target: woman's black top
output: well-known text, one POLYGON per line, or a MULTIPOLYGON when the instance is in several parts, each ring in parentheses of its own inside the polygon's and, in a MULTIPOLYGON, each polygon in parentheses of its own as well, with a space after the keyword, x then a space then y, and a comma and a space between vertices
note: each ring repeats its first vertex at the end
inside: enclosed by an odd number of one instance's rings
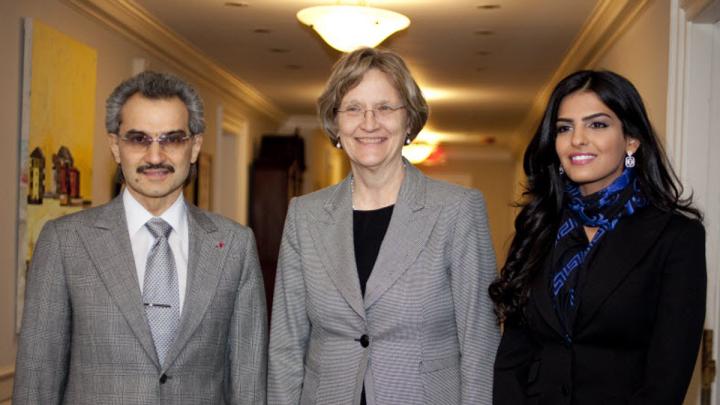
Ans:
MULTIPOLYGON (((366 211, 358 210, 353 210, 353 226, 354 248, 359 281, 363 297, 364 296, 366 285, 376 260, 384 237, 388 228, 394 206, 393 205, 375 210, 370 210, 366 211)), ((361 396, 361 405, 366 404, 364 387, 361 396)))
POLYGON ((354 247, 358 276, 362 293, 364 295, 366 284, 376 260, 393 212, 394 205, 390 205, 376 210, 360 211, 362 210, 353 210, 353 225, 354 247))

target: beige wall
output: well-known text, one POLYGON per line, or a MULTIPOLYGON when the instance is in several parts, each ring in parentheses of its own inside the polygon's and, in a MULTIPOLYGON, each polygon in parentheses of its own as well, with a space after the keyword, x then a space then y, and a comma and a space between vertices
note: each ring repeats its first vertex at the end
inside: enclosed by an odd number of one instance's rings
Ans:
POLYGON ((615 71, 629 79, 637 88, 643 98, 651 120, 660 138, 665 139, 665 129, 667 94, 668 72, 670 13, 670 0, 651 0, 631 24, 602 56, 594 67, 615 71))
MULTIPOLYGON (((628 78, 637 88, 643 98, 651 120, 661 140, 665 139, 670 15, 670 0, 651 0, 614 40, 603 52, 594 64, 584 68, 612 70, 628 78)), ((504 204, 505 191, 498 179, 492 177, 477 186, 484 191, 487 197, 494 242, 498 253, 498 264, 502 265, 514 228, 512 222, 516 211, 504 204), (497 201, 496 193, 501 195, 497 201)), ((507 201, 515 201, 520 199, 523 190, 519 183, 524 179, 522 164, 523 146, 510 166, 507 176, 502 178, 501 182, 510 182, 514 187, 507 201)), ((481 176, 493 167, 482 160, 475 163, 466 163, 467 170, 474 176, 481 176)), ((430 169, 435 171, 446 169, 430 169)))
POLYGON ((512 205, 515 179, 515 163, 508 152, 493 150, 487 151, 485 147, 480 146, 456 145, 446 145, 442 147, 446 150, 448 158, 444 165, 434 166, 417 166, 428 176, 468 186, 482 191, 485 197, 491 233, 499 267, 504 263, 513 229, 512 224, 513 212, 512 205))
MULTIPOLYGON (((35 18, 96 49, 98 53, 96 107, 93 171, 93 204, 100 204, 108 201, 111 194, 111 178, 115 165, 108 152, 104 128, 104 100, 116 85, 132 74, 132 62, 134 58, 144 58, 149 69, 173 71, 171 67, 127 39, 59 0, 0 1, 0 90, 0 173, 0 220, 0 229, 4 229, 0 249, 0 370, 13 366, 16 349, 16 338, 13 327, 15 320, 15 256, 16 244, 15 239, 17 200, 19 113, 22 43, 21 29, 23 16, 35 18)), ((230 105, 222 97, 202 85, 197 86, 205 101, 207 128, 203 149, 212 154, 214 150, 216 129, 222 124, 216 123, 216 111, 221 104, 226 111, 247 121, 249 134, 254 138, 263 133, 273 132, 279 124, 259 112, 238 104, 230 105)), ((0 401, 4 399, 5 392, 0 392, 0 401)), ((0 390, 5 391, 4 385, 0 385, 0 390)))

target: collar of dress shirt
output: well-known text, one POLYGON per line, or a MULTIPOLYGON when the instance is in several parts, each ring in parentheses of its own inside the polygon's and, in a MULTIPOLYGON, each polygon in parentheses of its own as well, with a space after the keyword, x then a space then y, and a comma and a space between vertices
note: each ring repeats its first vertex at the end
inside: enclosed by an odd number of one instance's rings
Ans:
MULTIPOLYGON (((128 228, 130 235, 134 235, 154 216, 137 201, 126 188, 123 192, 123 200, 128 228)), ((159 217, 171 225, 174 231, 179 233, 185 228, 187 223, 186 212, 186 205, 182 192, 173 204, 164 212, 159 217)))

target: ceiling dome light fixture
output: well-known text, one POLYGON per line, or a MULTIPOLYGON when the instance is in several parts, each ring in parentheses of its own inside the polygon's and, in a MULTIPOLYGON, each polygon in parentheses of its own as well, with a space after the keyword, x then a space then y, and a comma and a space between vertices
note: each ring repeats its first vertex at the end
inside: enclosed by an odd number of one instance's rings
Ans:
POLYGON ((405 29, 410 25, 410 20, 405 16, 396 12, 367 6, 362 1, 361 5, 341 5, 319 6, 302 9, 296 15, 300 22, 311 27, 332 47, 342 52, 350 52, 362 46, 373 47, 378 45, 395 32, 405 29))

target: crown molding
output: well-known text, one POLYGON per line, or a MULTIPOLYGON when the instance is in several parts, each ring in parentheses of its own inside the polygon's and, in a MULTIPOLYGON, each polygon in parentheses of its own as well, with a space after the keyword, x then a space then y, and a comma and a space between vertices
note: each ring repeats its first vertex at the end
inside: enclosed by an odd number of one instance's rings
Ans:
POLYGON ((564 77, 575 71, 589 68, 595 65, 608 49, 625 31, 649 2, 649 0, 599 0, 588 19, 558 67, 549 80, 536 95, 527 118, 513 138, 513 149, 521 153, 528 140, 534 132, 538 122, 543 113, 547 101, 555 85, 564 77))
POLYGON ((235 132, 240 133, 244 133, 247 128, 247 119, 241 115, 238 115, 224 109, 223 114, 222 120, 223 128, 235 132))
POLYGON ((238 78, 169 28, 132 0, 62 0, 80 11, 128 38, 152 54, 178 69, 185 76, 214 90, 230 103, 248 106, 273 119, 280 121, 286 116, 281 110, 249 84, 238 78))
POLYGON ((685 12, 685 18, 689 21, 701 23, 715 23, 720 17, 720 0, 680 0, 680 6, 685 12))

